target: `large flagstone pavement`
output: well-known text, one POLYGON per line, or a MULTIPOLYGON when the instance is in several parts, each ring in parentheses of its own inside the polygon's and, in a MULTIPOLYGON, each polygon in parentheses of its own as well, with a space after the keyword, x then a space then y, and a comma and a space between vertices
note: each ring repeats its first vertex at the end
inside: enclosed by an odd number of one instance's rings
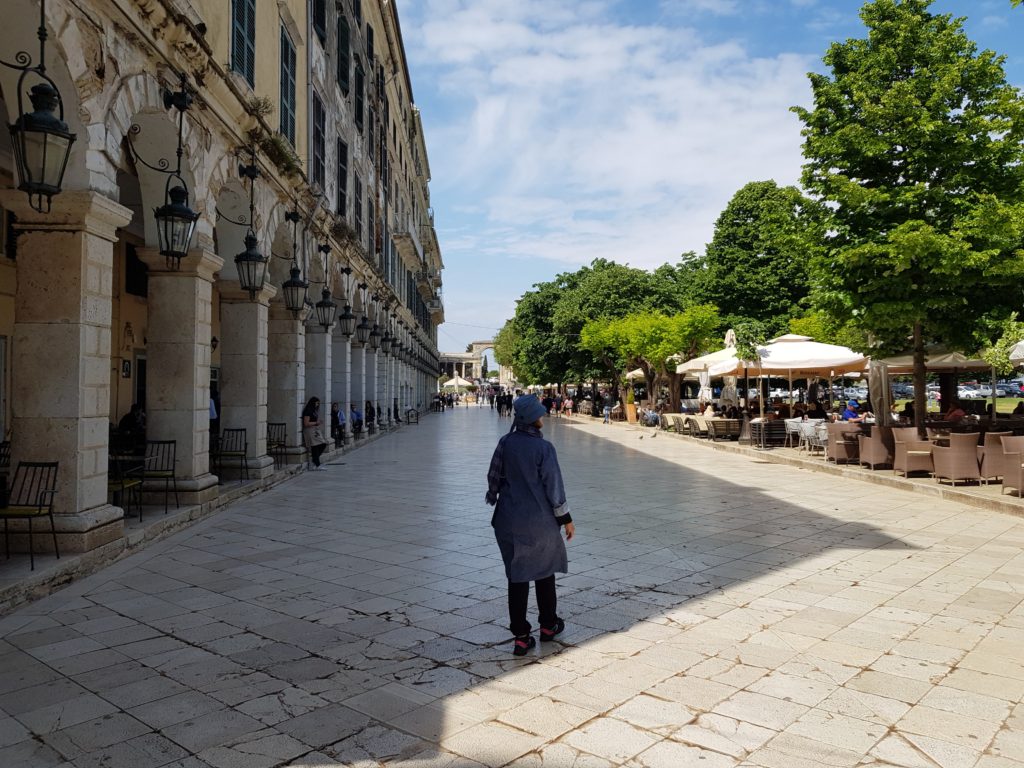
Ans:
POLYGON ((469 407, 437 415, 248 500, 0 620, 0 766, 107 768, 315 766, 514 767, 869 766, 1024 768, 1024 532, 1024 521, 892 489, 754 460, 631 428, 554 420, 545 430, 558 449, 578 534, 569 545, 570 574, 558 580, 565 639, 517 660, 510 655, 502 568, 483 501, 486 467, 496 439, 509 425, 487 408, 469 407))

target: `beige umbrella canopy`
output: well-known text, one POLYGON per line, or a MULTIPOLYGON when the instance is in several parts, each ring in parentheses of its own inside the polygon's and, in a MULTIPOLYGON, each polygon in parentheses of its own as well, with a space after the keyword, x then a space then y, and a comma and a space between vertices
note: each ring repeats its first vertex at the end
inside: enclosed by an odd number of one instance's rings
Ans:
POLYGON ((710 367, 708 372, 712 377, 741 375, 746 369, 778 375, 787 374, 790 378, 825 377, 853 373, 862 374, 867 365, 867 357, 846 347, 818 342, 809 337, 792 334, 788 334, 775 338, 758 348, 760 360, 750 361, 740 360, 732 349, 732 356, 710 367))
MULTIPOLYGON (((927 354, 925 364, 926 370, 933 372, 975 371, 985 371, 991 369, 991 364, 979 358, 970 358, 959 352, 950 352, 934 351, 927 354)), ((890 358, 879 361, 887 366, 889 375, 903 375, 912 374, 914 369, 913 354, 908 354, 890 358)))
POLYGON ((456 376, 443 383, 442 388, 452 388, 467 387, 472 385, 472 382, 465 379, 460 376, 456 376))

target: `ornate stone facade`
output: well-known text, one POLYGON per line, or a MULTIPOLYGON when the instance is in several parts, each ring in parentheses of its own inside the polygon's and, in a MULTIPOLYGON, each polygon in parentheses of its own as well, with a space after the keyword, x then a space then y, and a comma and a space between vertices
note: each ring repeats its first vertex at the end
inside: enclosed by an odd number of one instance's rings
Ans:
MULTIPOLYGON (((382 410, 381 431, 393 431, 408 408, 424 408, 437 384, 441 260, 429 200, 429 168, 394 2, 383 0, 279 0, 48 0, 46 67, 61 93, 66 119, 76 138, 62 189, 48 214, 34 212, 17 186, 8 136, 0 137, 0 411, 13 460, 59 460, 58 526, 62 548, 83 552, 123 535, 122 511, 109 503, 106 486, 111 429, 135 401, 146 407, 148 438, 176 440, 176 476, 189 504, 216 500, 219 478, 210 472, 211 398, 219 402, 219 428, 246 428, 248 476, 266 483, 275 472, 267 451, 267 423, 286 423, 291 461, 302 460, 300 409, 309 398, 363 407, 367 399, 382 410), (163 92, 177 89, 182 75, 195 98, 183 121, 182 176, 199 217, 189 256, 174 268, 158 253, 154 209, 164 203, 166 175, 143 165, 173 158, 178 136, 177 113, 164 107, 163 92), (326 286, 337 300, 404 343, 389 352, 366 349, 339 329, 318 327, 310 310, 295 315, 285 310, 280 287, 294 261, 308 282, 311 303, 326 286), (268 286, 254 297, 240 289, 235 264, 248 225, 257 234, 259 252, 270 256, 268 286), (254 216, 249 220, 249 187, 238 171, 254 147, 260 174, 253 187, 254 216), (285 39, 291 47, 295 68, 282 90, 285 39), (285 220, 289 210, 301 214, 297 227, 285 220), (357 284, 375 301, 363 303, 357 284)), ((20 50, 34 50, 39 0, 7 0, 0 38, 0 59, 11 61, 20 50)), ((9 124, 17 118, 17 72, 0 67, 0 108, 9 124)))

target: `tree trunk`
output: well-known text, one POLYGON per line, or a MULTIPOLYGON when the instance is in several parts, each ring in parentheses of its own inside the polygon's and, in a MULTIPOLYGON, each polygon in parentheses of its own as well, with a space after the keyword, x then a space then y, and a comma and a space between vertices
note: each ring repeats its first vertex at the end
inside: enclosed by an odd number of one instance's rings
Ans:
POLYGON ((920 439, 924 439, 926 435, 924 424, 927 407, 926 377, 926 364, 925 347, 921 322, 915 322, 913 329, 914 405, 914 425, 917 427, 920 439))
POLYGON ((681 390, 682 376, 677 373, 669 373, 669 379, 670 401, 670 409, 672 413, 679 413, 681 410, 681 390))

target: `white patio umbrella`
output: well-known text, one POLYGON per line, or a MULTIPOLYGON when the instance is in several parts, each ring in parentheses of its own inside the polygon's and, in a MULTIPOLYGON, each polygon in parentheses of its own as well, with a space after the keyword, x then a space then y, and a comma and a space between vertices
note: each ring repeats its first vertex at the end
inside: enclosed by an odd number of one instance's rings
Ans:
POLYGON ((1024 363, 1024 341, 1019 341, 1011 350, 1009 356, 1011 363, 1018 364, 1024 363))
POLYGON ((642 368, 638 368, 626 374, 626 379, 630 381, 642 379, 646 378, 645 374, 642 368))
POLYGON ((443 388, 450 387, 455 387, 455 388, 471 386, 473 383, 457 375, 454 377, 444 382, 442 386, 443 388))
POLYGON ((758 348, 759 360, 745 361, 738 359, 734 350, 731 357, 710 367, 708 371, 711 377, 741 375, 745 368, 758 368, 760 372, 779 375, 786 374, 791 378, 801 378, 848 373, 862 373, 869 361, 865 356, 846 347, 818 342, 809 337, 792 334, 787 334, 771 340, 758 348))

